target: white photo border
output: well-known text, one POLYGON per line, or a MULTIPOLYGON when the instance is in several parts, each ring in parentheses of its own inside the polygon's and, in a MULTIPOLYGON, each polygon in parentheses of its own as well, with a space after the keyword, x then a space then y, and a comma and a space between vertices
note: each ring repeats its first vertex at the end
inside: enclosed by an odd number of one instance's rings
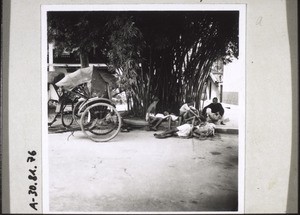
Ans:
MULTIPOLYGON (((233 211, 227 212, 222 211, 212 212, 172 212, 174 214, 223 214, 244 213, 245 187, 245 162, 246 138, 245 134, 246 124, 246 80, 246 9, 246 4, 192 4, 188 3, 186 4, 91 4, 73 5, 69 4, 55 5, 41 5, 41 52, 42 90, 42 179, 43 183, 42 190, 42 213, 50 213, 49 208, 49 197, 48 152, 48 140, 47 115, 47 95, 46 97, 47 89, 47 12, 54 11, 137 11, 174 11, 178 10, 183 11, 239 11, 239 60, 241 63, 243 71, 242 70, 241 80, 243 88, 239 93, 239 107, 240 113, 239 117, 238 166, 238 211, 233 211)), ((122 212, 105 212, 105 214, 125 214, 122 212)), ((100 212, 80 212, 80 214, 97 214, 100 212)), ((140 212, 130 212, 127 214, 141 214, 140 212)), ((157 212, 143 212, 143 214, 152 214, 157 212)), ((158 212, 160 214, 168 214, 171 212, 158 212)), ((64 212, 50 212, 56 214, 60 214, 64 212)), ((72 212, 70 213, 79 214, 79 212, 72 212)))

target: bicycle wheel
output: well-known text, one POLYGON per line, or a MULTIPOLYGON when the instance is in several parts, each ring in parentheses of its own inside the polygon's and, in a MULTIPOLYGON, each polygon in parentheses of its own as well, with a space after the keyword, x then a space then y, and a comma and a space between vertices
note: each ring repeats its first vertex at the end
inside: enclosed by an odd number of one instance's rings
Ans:
POLYGON ((73 111, 74 103, 70 103, 72 104, 64 104, 61 110, 61 117, 63 126, 67 128, 71 126, 73 122, 72 109, 73 111))
POLYGON ((112 105, 105 103, 98 103, 90 106, 86 108, 81 117, 80 123, 81 129, 86 136, 90 139, 96 142, 103 142, 108 141, 112 139, 119 133, 121 126, 121 117, 117 110, 112 105))
POLYGON ((80 119, 82 114, 84 110, 85 109, 81 109, 82 104, 86 101, 84 100, 80 101, 78 101, 74 106, 73 110, 72 111, 72 115, 73 119, 76 123, 76 124, 80 125, 80 119))
POLYGON ((56 118, 58 114, 56 112, 56 108, 58 104, 58 101, 56 100, 52 100, 52 99, 48 101, 48 126, 51 126, 56 120, 56 118))

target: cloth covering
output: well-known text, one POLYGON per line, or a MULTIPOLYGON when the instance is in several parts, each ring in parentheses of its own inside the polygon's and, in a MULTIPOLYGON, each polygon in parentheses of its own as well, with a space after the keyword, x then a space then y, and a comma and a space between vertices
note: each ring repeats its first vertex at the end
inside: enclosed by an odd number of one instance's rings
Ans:
POLYGON ((55 84, 57 85, 55 86, 62 87, 66 90, 71 90, 81 84, 86 83, 87 83, 87 87, 90 93, 95 96, 100 97, 108 98, 108 86, 110 86, 110 90, 117 87, 117 78, 112 74, 107 71, 107 69, 103 68, 96 68, 92 66, 91 67, 81 68, 72 73, 66 75, 62 80, 55 84))
POLYGON ((88 83, 91 82, 93 70, 93 67, 88 67, 84 68, 81 68, 72 73, 68 74, 61 80, 57 83, 56 82, 56 86, 61 87, 62 87, 67 90, 71 90, 77 86, 84 83, 88 83))
POLYGON ((184 124, 182 125, 177 127, 178 130, 180 130, 176 132, 179 137, 187 137, 189 136, 191 132, 193 127, 192 124, 184 124))

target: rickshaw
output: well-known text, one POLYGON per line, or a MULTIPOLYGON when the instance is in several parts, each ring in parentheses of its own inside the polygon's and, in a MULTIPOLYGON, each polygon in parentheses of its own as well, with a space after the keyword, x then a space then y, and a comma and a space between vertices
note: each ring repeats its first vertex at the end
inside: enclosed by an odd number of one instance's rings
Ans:
POLYGON ((76 101, 72 107, 72 120, 79 125, 83 133, 90 139, 96 142, 104 142, 113 139, 119 132, 121 128, 122 120, 120 115, 111 99, 111 92, 114 87, 116 87, 116 78, 104 68, 97 68, 93 66, 79 69, 74 72, 67 75, 55 84, 55 86, 62 90, 67 95, 71 98, 71 101, 76 101))

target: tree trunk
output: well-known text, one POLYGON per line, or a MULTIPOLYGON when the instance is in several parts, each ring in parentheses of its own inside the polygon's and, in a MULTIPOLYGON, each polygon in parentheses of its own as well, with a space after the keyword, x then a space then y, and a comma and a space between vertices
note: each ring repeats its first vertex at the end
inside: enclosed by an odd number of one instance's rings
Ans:
POLYGON ((127 111, 130 112, 130 99, 128 95, 126 95, 127 107, 127 111))
POLYGON ((84 52, 81 52, 80 54, 80 58, 81 68, 84 68, 89 67, 89 61, 88 54, 84 52))

